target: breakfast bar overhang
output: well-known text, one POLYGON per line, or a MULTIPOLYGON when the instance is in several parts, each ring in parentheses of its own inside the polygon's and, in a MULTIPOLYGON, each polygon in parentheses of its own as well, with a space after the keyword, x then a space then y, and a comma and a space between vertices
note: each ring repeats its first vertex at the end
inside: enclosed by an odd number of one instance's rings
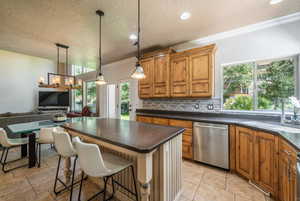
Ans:
MULTIPOLYGON (((139 193, 142 201, 174 201, 180 196, 182 185, 181 171, 182 153, 181 154, 183 128, 150 124, 124 120, 101 118, 83 117, 85 118, 77 118, 61 126, 66 129, 71 136, 79 136, 82 140, 99 145, 101 147, 101 151, 106 150, 112 151, 119 155, 131 160, 135 162, 136 168, 137 178, 139 185, 140 192, 139 193)), ((65 159, 65 174, 68 178, 70 174, 70 158, 65 159)), ((132 182, 127 175, 119 177, 128 185, 132 182)), ((116 194, 118 198, 122 194, 116 194)))

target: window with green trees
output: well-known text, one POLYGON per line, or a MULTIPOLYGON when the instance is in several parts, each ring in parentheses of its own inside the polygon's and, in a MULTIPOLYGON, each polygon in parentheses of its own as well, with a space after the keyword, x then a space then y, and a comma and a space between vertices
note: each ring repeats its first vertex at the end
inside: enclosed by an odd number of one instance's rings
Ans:
POLYGON ((288 97, 295 96, 296 87, 295 73, 296 57, 289 57, 291 58, 286 58, 267 61, 254 62, 232 65, 224 66, 223 71, 223 109, 228 110, 263 110, 276 111, 281 109, 281 102, 284 101, 286 109, 291 110, 292 106, 289 102, 288 97))
POLYGON ((86 83, 86 104, 94 114, 95 113, 97 112, 97 89, 95 81, 89 81, 87 82, 86 83))

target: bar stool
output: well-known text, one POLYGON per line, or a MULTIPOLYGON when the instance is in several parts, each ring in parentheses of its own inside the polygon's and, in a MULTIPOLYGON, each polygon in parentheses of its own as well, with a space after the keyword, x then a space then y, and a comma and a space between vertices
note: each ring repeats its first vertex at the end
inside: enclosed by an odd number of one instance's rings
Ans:
POLYGON ((60 127, 53 127, 49 128, 41 128, 39 134, 38 134, 39 136, 37 140, 38 159, 38 167, 40 167, 41 163, 41 145, 43 144, 47 144, 54 145, 53 132, 57 131, 62 132, 64 131, 64 129, 60 127))
POLYGON ((67 189, 70 189, 70 201, 72 200, 73 188, 73 186, 79 183, 81 181, 78 181, 74 183, 75 172, 76 168, 77 155, 72 143, 71 139, 68 133, 57 130, 53 132, 54 143, 56 150, 59 155, 58 165, 57 168, 54 186, 54 193, 57 195, 63 191, 67 189), (75 157, 74 160, 72 176, 71 181, 71 185, 68 186, 58 177, 61 160, 61 158, 68 158, 75 157), (57 181, 59 181, 64 187, 64 188, 58 191, 56 189, 57 185, 57 181))
POLYGON ((15 160, 7 162, 6 160, 7 160, 8 153, 11 148, 14 148, 19 147, 23 145, 28 144, 28 138, 20 138, 12 139, 8 138, 6 131, 2 128, 0 128, 0 144, 2 145, 3 149, 0 162, 2 166, 2 170, 5 174, 6 173, 15 169, 23 167, 29 165, 27 164, 23 165, 9 169, 5 169, 5 165, 15 162, 22 159, 22 158, 15 160))
MULTIPOLYGON (((77 152, 81 169, 84 173, 81 173, 83 178, 85 174, 92 177, 98 177, 103 178, 104 182, 104 189, 94 195, 87 200, 89 201, 93 199, 99 195, 103 193, 103 201, 109 200, 113 198, 115 193, 115 184, 118 185, 128 192, 135 196, 136 201, 138 201, 138 198, 136 182, 134 174, 134 170, 132 162, 118 156, 108 153, 101 153, 98 145, 94 144, 82 143, 79 137, 75 137, 73 141, 75 146, 76 152, 77 152), (135 192, 130 191, 130 190, 122 185, 118 182, 114 180, 113 176, 128 168, 132 169, 131 170, 134 183, 135 192), (113 194, 106 200, 106 191, 107 183, 110 178, 112 182, 113 194)), ((78 201, 80 200, 82 186, 83 180, 81 179, 78 201)))

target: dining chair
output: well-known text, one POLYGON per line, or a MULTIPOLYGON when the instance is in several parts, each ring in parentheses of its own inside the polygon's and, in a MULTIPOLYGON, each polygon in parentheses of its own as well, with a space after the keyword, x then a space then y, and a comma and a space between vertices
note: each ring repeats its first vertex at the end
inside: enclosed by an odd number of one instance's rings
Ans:
POLYGON ((27 164, 15 167, 9 169, 5 169, 5 167, 6 165, 17 161, 22 159, 22 158, 14 160, 7 162, 7 158, 9 150, 13 148, 20 147, 23 145, 28 144, 28 138, 18 138, 14 139, 8 138, 6 131, 2 128, 0 128, 0 144, 1 144, 3 148, 0 162, 1 162, 3 172, 6 173, 15 169, 23 167, 29 165, 27 164))
POLYGON ((38 159, 38 167, 40 167, 41 163, 41 145, 44 144, 50 144, 51 146, 55 144, 54 143, 53 132, 58 131, 64 131, 64 129, 60 127, 52 127, 50 128, 41 128, 39 132, 37 141, 38 159))
MULTIPOLYGON (((135 196, 136 201, 138 201, 138 196, 136 182, 134 174, 134 170, 132 162, 120 157, 110 153, 101 153, 98 145, 81 142, 80 137, 75 137, 73 140, 75 147, 76 151, 78 155, 80 167, 83 172, 81 177, 83 178, 85 174, 92 177, 96 177, 103 178, 104 182, 104 189, 94 195, 87 200, 89 201, 95 198, 99 195, 103 193, 103 201, 111 200, 114 196, 115 192, 115 184, 121 187, 128 192, 135 196), (134 184, 135 192, 133 192, 121 184, 113 178, 115 175, 123 171, 128 168, 132 169, 131 170, 132 176, 134 184), (111 179, 113 192, 111 196, 106 200, 106 195, 107 183, 109 179, 111 179)), ((80 200, 83 181, 81 178, 80 188, 79 190, 78 201, 80 200)))
POLYGON ((76 170, 77 154, 73 146, 71 138, 67 132, 56 130, 53 131, 54 144, 57 152, 59 156, 54 186, 54 193, 57 195, 63 191, 67 190, 65 189, 70 189, 70 201, 72 201, 73 187, 75 185, 79 183, 81 181, 78 181, 74 183, 75 171, 76 170), (74 157, 73 167, 72 174, 71 183, 69 186, 58 177, 62 157, 63 158, 72 158, 70 157, 74 157), (64 187, 64 188, 58 191, 56 190, 57 188, 57 182, 60 182, 64 187))

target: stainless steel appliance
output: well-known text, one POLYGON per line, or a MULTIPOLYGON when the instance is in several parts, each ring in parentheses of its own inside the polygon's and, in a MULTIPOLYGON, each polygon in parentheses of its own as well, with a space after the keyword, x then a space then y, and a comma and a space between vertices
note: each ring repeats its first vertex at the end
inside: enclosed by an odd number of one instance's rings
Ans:
POLYGON ((193 146, 194 160, 225 169, 229 169, 229 142, 228 129, 228 125, 218 124, 195 122, 193 126, 194 139, 193 140, 193 146))

